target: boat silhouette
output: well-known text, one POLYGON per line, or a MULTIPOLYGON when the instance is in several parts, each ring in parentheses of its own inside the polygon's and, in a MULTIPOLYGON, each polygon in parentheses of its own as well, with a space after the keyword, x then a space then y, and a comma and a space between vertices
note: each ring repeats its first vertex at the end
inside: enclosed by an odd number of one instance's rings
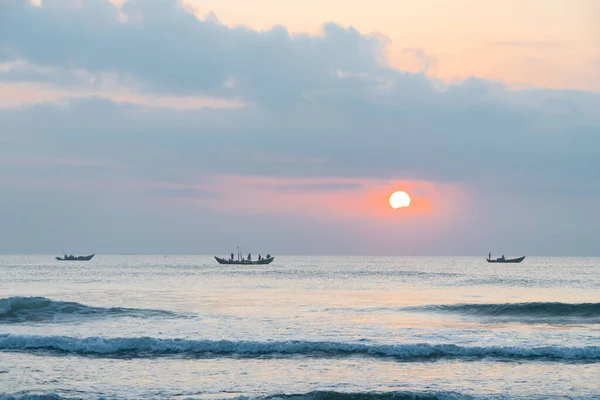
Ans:
POLYGON ((69 255, 65 254, 63 257, 56 257, 55 256, 56 260, 63 261, 88 261, 92 259, 95 255, 96 254, 93 254, 85 256, 79 256, 69 255))
POLYGON ((251 261, 246 260, 248 259, 234 260, 222 258, 215 256, 216 261, 220 264, 228 264, 251 265, 262 265, 271 263, 274 259, 274 257, 272 256, 263 258, 259 260, 251 261))
POLYGON ((485 260, 489 263, 520 263, 524 260, 526 256, 523 256, 518 258, 508 259, 503 256, 492 260, 491 255, 485 260))
POLYGON ((232 265, 263 265, 271 263, 275 258, 269 254, 265 257, 258 256, 258 260, 252 261, 250 253, 247 258, 243 257, 238 246, 237 260, 232 252, 229 259, 219 257, 215 256, 214 257, 219 264, 232 265))

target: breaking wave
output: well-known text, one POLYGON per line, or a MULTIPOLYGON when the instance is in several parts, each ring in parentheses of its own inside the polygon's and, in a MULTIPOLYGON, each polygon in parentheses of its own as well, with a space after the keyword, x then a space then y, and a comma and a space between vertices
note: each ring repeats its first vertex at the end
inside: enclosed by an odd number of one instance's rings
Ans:
POLYGON ((573 304, 569 303, 553 302, 530 302, 528 303, 481 304, 459 304, 437 305, 406 307, 401 310, 408 311, 416 311, 446 313, 451 313, 492 318, 496 317, 519 318, 533 320, 537 319, 576 320, 579 322, 584 322, 595 323, 600 322, 600 303, 578 303, 573 304))
POLYGON ((18 296, 0 299, 0 324, 5 323, 38 322, 50 322, 57 321, 64 322, 65 318, 115 316, 128 316, 141 317, 164 316, 175 316, 179 314, 168 311, 158 310, 112 307, 114 308, 93 307, 74 302, 69 302, 57 301, 42 297, 23 297, 18 296))
POLYGON ((449 344, 414 344, 376 345, 355 343, 307 341, 268 341, 264 342, 252 341, 161 339, 146 337, 124 338, 106 338, 98 337, 78 338, 62 336, 45 336, 0 334, 0 351, 37 352, 111 358, 146 358, 172 356, 191 358, 241 357, 252 358, 300 356, 320 357, 324 358, 354 356, 393 358, 400 361, 415 361, 448 358, 478 359, 491 358, 509 360, 544 360, 586 362, 600 362, 600 346, 574 347, 565 347, 553 346, 529 348, 509 346, 472 347, 449 344))

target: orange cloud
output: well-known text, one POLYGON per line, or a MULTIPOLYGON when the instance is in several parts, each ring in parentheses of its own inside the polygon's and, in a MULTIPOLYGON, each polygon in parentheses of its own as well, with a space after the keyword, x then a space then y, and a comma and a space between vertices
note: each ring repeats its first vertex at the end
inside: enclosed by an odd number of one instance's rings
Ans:
POLYGON ((136 104, 145 106, 186 110, 202 108, 211 108, 215 109, 226 108, 237 108, 244 107, 245 103, 238 99, 231 99, 193 96, 164 96, 135 94, 130 91, 119 88, 107 89, 94 89, 59 87, 52 85, 17 83, 0 83, 0 107, 9 108, 44 102, 53 102, 68 98, 86 98, 92 96, 99 96, 108 98, 116 102, 136 104))

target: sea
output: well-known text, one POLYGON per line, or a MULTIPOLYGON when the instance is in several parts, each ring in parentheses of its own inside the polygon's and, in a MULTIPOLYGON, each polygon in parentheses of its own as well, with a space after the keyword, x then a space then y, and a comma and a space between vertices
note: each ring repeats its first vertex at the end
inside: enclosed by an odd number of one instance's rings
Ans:
POLYGON ((143 255, 97 255, 90 262, 60 262, 51 255, 0 255, 0 399, 373 399, 600 399, 600 258, 527 257, 521 264, 490 264, 482 257, 336 257, 276 256, 272 265, 218 265, 211 256, 143 255))

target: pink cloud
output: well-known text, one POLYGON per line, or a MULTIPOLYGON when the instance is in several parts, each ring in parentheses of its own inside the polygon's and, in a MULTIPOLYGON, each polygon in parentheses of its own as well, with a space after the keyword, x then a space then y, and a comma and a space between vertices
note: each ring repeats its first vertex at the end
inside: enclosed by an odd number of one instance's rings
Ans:
POLYGON ((416 222, 426 220, 441 222, 449 220, 461 209, 465 207, 467 200, 467 193, 461 186, 433 182, 404 180, 391 181, 347 178, 282 178, 235 176, 218 176, 204 177, 201 183, 196 185, 160 184, 152 186, 167 191, 172 190, 174 194, 185 194, 171 198, 167 202, 178 201, 188 205, 221 213, 306 216, 326 219, 349 220, 371 220, 395 222, 400 220, 416 222), (395 190, 404 190, 411 196, 412 202, 409 208, 392 210, 388 202, 389 195, 395 190), (194 190, 203 195, 197 196, 185 196, 194 190), (183 193, 182 189, 190 190, 183 193))

